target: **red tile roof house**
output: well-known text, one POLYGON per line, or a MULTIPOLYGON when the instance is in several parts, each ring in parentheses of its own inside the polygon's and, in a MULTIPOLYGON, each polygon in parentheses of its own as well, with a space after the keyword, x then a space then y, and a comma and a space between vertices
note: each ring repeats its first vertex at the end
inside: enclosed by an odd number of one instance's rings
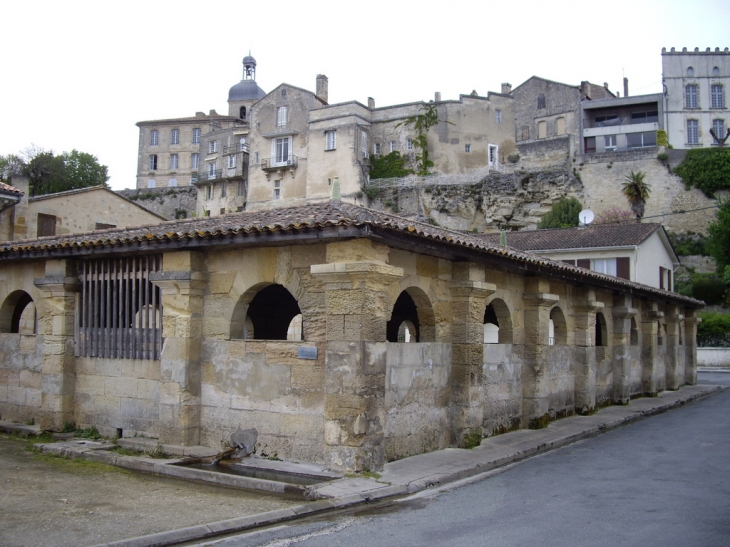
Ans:
POLYGON ((104 435, 149 436, 163 443, 220 447, 238 427, 258 429, 259 449, 286 459, 315 462, 343 470, 379 469, 384 462, 463 443, 469 435, 491 436, 517 428, 549 427, 551 420, 696 382, 696 313, 704 304, 691 298, 492 243, 475 235, 455 232, 368 209, 333 201, 299 207, 240 213, 147 226, 10 242, 0 245, 0 414, 3 420, 35 421, 45 429, 61 429, 66 422, 98 427, 104 435), (38 314, 36 333, 19 334, 19 317, 32 301, 38 314), (488 320, 499 323, 498 344, 483 344, 483 327, 488 320), (554 339, 549 341, 549 323, 554 325, 554 339))

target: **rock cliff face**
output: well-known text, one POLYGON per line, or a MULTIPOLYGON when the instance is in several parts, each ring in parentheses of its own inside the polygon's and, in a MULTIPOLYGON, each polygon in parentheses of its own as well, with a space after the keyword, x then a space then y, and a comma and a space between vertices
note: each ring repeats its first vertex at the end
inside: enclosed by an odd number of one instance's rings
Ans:
POLYGON ((369 205, 373 208, 393 212, 431 222, 451 229, 484 232, 506 229, 534 229, 542 216, 549 211, 554 203, 567 195, 575 195, 580 201, 583 190, 582 183, 564 168, 540 171, 517 171, 511 174, 494 173, 472 184, 463 184, 428 186, 412 186, 380 189, 369 205))

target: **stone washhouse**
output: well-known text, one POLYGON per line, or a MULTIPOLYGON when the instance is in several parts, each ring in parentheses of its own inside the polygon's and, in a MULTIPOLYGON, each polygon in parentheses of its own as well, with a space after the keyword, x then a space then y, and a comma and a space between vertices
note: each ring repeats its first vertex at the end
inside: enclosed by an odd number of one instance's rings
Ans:
POLYGON ((333 202, 164 223, 159 225, 4 243, 0 252, 0 419, 37 422, 43 429, 61 430, 66 423, 97 427, 102 434, 158 438, 162 444, 221 446, 238 427, 259 430, 258 451, 285 459, 315 462, 340 470, 377 470, 387 461, 470 442, 515 429, 546 427, 553 420, 696 383, 696 311, 703 306, 701 301, 486 242, 478 236, 448 230, 348 204, 333 202))

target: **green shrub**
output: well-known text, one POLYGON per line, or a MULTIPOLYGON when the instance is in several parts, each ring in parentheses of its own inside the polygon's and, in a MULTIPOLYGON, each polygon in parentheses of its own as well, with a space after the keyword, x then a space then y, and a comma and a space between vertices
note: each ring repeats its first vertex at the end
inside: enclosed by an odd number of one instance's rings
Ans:
POLYGON ((406 167, 409 162, 408 158, 401 155, 399 151, 394 151, 388 154, 378 157, 373 156, 371 159, 370 176, 371 179, 389 178, 397 178, 406 176, 413 173, 413 170, 406 167))
POLYGON ((668 236, 678 256, 685 256, 698 255, 707 256, 706 244, 707 238, 700 234, 695 234, 679 235, 670 233, 668 236))
POLYGON ((699 346, 708 347, 730 347, 730 314, 725 314, 706 312, 701 312, 698 316, 702 319, 697 328, 697 342, 699 346))
POLYGON ((708 197, 713 198, 716 191, 730 188, 730 148, 721 147, 719 148, 704 148, 688 150, 682 163, 676 167, 675 173, 680 176, 686 185, 696 187, 703 191, 708 197))
POLYGON ((656 133, 656 141, 658 146, 665 146, 665 148, 668 144, 668 139, 667 132, 664 130, 657 130, 656 133))
POLYGON ((549 212, 543 216, 538 225, 539 229, 552 228, 562 228, 575 227, 579 225, 579 214, 582 209, 581 203, 574 197, 564 198, 555 203, 549 212))

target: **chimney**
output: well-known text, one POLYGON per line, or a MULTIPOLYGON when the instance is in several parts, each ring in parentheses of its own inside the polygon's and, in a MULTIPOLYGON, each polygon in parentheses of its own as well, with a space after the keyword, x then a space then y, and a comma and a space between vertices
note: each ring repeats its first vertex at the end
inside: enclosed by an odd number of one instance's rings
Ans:
POLYGON ((609 84, 606 82, 604 82, 603 86, 605 90, 607 90, 608 92, 609 84))
POLYGON ((211 109, 209 112, 209 116, 211 116, 218 115, 215 109, 211 109))
POLYGON ((510 83, 502 83, 501 86, 501 93, 504 94, 511 94, 512 91, 512 87, 510 83))
POLYGON ((435 92, 434 99, 436 103, 441 102, 441 92, 437 92, 439 91, 435 92))
POLYGON ((320 74, 316 76, 316 96, 326 103, 328 103, 328 78, 324 75, 320 74))
POLYGON ((623 79, 623 89, 624 97, 628 97, 629 96, 628 79, 629 78, 625 77, 623 79))
POLYGON ((375 102, 373 98, 372 97, 368 97, 368 108, 372 110, 373 109, 375 108, 375 102))

